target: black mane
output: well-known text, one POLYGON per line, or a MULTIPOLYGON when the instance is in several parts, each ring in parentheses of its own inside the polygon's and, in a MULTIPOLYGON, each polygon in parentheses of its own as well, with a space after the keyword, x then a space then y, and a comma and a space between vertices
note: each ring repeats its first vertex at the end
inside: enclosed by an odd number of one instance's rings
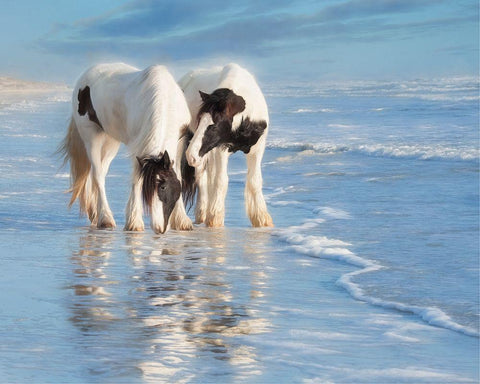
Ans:
POLYGON ((253 121, 248 118, 242 119, 240 126, 234 131, 231 131, 229 143, 228 141, 225 145, 229 151, 234 153, 240 150, 246 154, 250 152, 251 147, 255 145, 267 127, 267 124, 265 120, 253 121))
POLYGON ((226 120, 222 120, 216 124, 213 124, 208 127, 205 133, 202 141, 202 145, 199 152, 200 156, 203 156, 215 147, 222 147, 228 149, 229 152, 234 152, 241 151, 247 154, 250 152, 251 147, 255 145, 267 127, 267 122, 264 120, 251 120, 247 117, 241 121, 241 123, 236 130, 232 130, 232 124, 226 120))
POLYGON ((181 184, 176 175, 169 158, 168 151, 158 156, 146 156, 141 159, 137 157, 139 163, 141 168, 140 173, 143 179, 142 186, 142 197, 148 213, 151 210, 155 193, 164 204, 164 212, 167 220, 173 208, 181 193, 181 184))

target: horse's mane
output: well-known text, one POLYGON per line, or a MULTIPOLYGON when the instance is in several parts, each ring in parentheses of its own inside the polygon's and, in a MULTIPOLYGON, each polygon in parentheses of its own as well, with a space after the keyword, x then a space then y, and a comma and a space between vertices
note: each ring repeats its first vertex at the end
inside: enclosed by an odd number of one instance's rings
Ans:
MULTIPOLYGON (((169 121, 169 109, 176 103, 175 99, 165 98, 167 91, 170 96, 170 92, 172 86, 177 86, 173 78, 164 66, 151 66, 140 73, 137 82, 138 90, 136 99, 131 101, 135 108, 138 108, 135 114, 137 118, 138 130, 139 134, 135 139, 133 144, 136 153, 152 154, 164 149, 166 138, 169 134, 167 124, 175 123, 169 121)), ((181 127, 170 127, 178 129, 181 127)))
POLYGON ((142 179, 142 195, 147 214, 151 211, 154 197, 157 189, 159 179, 169 182, 177 183, 180 191, 181 186, 172 167, 171 161, 167 152, 158 156, 147 156, 142 158, 136 157, 140 165, 140 172, 142 179))

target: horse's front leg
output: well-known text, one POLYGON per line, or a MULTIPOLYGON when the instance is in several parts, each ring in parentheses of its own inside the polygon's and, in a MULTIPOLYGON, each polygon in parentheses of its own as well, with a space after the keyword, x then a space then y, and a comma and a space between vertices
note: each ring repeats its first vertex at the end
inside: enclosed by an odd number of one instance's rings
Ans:
POLYGON ((208 203, 208 192, 207 173, 206 169, 202 168, 197 168, 195 171, 196 182, 197 186, 197 192, 195 212, 195 223, 200 224, 205 222, 208 203))
MULTIPOLYGON (((184 204, 182 194, 179 199, 176 203, 169 220, 170 225, 172 229, 177 230, 193 230, 193 225, 191 220, 188 216, 186 212, 184 204)), ((181 174, 180 165, 179 167, 180 161, 177 161, 175 165, 176 165, 175 170, 177 177, 181 174)), ((178 182, 182 183, 181 177, 178 182)))
POLYGON ((207 164, 208 180, 208 205, 205 223, 207 227, 220 227, 224 226, 225 208, 225 199, 228 188, 228 174, 227 172, 228 160, 230 153, 225 150, 218 149, 214 149, 210 159, 213 160, 207 164))
POLYGON ((171 215, 170 219, 170 223, 171 229, 176 230, 193 230, 193 225, 191 220, 188 216, 186 212, 182 197, 181 196, 176 203, 171 215))
POLYGON ((245 190, 244 194, 245 198, 246 211, 253 227, 273 227, 273 220, 268 212, 262 191, 262 186, 263 182, 261 170, 261 163, 265 147, 265 140, 260 140, 254 148, 246 155, 247 165, 247 174, 245 190))
POLYGON ((143 212, 143 204, 141 192, 142 186, 142 182, 138 162, 136 159, 133 162, 133 169, 131 190, 129 199, 127 204, 126 211, 126 222, 124 228, 125 231, 144 231, 143 212))

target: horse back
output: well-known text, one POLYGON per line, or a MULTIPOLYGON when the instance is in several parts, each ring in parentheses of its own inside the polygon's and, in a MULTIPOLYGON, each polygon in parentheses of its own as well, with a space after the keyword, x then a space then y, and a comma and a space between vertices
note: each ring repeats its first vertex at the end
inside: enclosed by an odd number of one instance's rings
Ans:
POLYGON ((88 114, 89 120, 95 123, 108 134, 117 140, 129 145, 133 144, 139 147, 143 144, 139 142, 150 140, 153 145, 164 147, 167 139, 172 136, 171 141, 178 140, 180 129, 190 122, 190 114, 183 94, 173 78, 164 66, 152 66, 143 70, 121 63, 96 65, 85 72, 78 81, 73 94, 73 105, 74 117, 79 117, 86 107, 90 107, 92 112, 88 114), (82 99, 86 93, 87 89, 90 97, 82 99), (82 101, 87 102, 82 108, 82 101))
POLYGON ((81 130, 82 125, 89 124, 88 120, 91 122, 97 123, 98 127, 117 140, 125 143, 128 139, 126 136, 126 122, 127 112, 124 97, 131 79, 134 75, 140 71, 136 68, 122 63, 117 63, 113 64, 102 64, 96 65, 90 68, 81 75, 76 84, 72 97, 73 116, 81 130))

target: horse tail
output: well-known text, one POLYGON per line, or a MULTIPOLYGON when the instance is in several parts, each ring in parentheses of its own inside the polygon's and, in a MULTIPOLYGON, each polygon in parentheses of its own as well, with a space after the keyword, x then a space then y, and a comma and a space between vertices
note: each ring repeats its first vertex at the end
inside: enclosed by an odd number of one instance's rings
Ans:
POLYGON ((64 164, 70 161, 70 189, 66 192, 71 192, 72 194, 69 204, 70 208, 78 198, 80 207, 80 212, 87 214, 92 223, 96 222, 97 211, 96 207, 97 203, 97 193, 93 186, 90 174, 91 166, 84 143, 78 131, 75 121, 72 116, 67 133, 58 151, 63 156, 64 164))
POLYGON ((179 142, 179 146, 182 152, 181 165, 182 189, 183 198, 185 206, 189 208, 193 205, 197 189, 195 179, 195 168, 190 166, 187 161, 186 156, 186 150, 190 142, 193 137, 193 133, 191 133, 187 125, 184 129, 179 142))

